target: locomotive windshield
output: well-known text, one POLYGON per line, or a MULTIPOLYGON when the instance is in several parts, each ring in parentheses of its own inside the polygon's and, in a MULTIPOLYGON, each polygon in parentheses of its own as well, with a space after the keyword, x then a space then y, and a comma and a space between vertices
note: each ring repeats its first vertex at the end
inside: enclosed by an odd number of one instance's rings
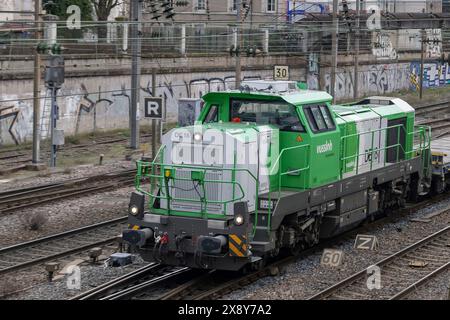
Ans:
POLYGON ((304 128, 299 119, 295 106, 281 101, 261 101, 253 100, 233 99, 230 103, 230 121, 235 122, 249 122, 264 125, 270 124, 277 126, 280 130, 284 131, 305 132, 304 128))

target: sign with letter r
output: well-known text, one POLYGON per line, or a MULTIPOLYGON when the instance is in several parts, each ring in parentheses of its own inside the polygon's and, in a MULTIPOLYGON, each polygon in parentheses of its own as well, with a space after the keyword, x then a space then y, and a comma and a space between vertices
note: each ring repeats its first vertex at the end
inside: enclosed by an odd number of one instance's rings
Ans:
POLYGON ((145 98, 145 105, 144 114, 145 118, 156 119, 162 119, 163 117, 163 99, 161 98, 145 98))

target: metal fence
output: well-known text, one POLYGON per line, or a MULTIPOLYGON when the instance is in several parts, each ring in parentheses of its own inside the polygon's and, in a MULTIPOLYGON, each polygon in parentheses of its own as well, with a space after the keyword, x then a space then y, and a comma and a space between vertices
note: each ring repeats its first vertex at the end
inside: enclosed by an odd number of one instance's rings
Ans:
MULTIPOLYGON (((228 53, 231 47, 238 45, 245 55, 251 49, 264 54, 295 54, 324 53, 331 52, 331 26, 317 26, 311 22, 304 24, 279 25, 265 28, 259 27, 236 29, 234 25, 182 24, 160 24, 145 22, 142 26, 142 56, 163 55, 186 55, 197 54, 220 55, 228 53)), ((58 26, 57 38, 47 41, 61 44, 65 49, 64 54, 82 55, 87 54, 128 54, 130 43, 133 39, 129 39, 130 24, 126 22, 113 22, 105 24, 85 23, 80 30, 69 30, 62 22, 58 26)), ((399 51, 420 51, 420 33, 414 34, 412 29, 403 35, 401 30, 367 30, 363 23, 360 32, 360 51, 370 53, 375 49, 379 51, 385 46, 395 47, 399 51)), ((18 28, 14 31, 10 30, 0 30, 0 50, 2 54, 12 57, 23 55, 29 55, 37 45, 32 35, 32 25, 24 24, 23 28, 18 28)), ((349 29, 344 23, 340 23, 339 52, 351 54, 355 44, 356 35, 354 29, 349 29)), ((449 29, 442 29, 439 35, 442 51, 447 52, 449 48, 450 38, 449 29)))

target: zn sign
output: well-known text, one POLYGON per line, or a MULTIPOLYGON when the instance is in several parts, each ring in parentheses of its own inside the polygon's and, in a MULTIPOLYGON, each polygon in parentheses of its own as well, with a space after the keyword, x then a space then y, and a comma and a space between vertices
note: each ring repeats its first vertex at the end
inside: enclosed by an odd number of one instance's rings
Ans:
POLYGON ((357 235, 354 246, 354 248, 362 250, 377 250, 378 248, 378 241, 376 236, 370 235, 357 235))
POLYGON ((162 120, 163 116, 163 99, 161 98, 145 98, 145 102, 144 115, 145 118, 156 119, 162 120))
POLYGON ((289 79, 289 66, 274 66, 274 80, 279 81, 288 81, 289 79))

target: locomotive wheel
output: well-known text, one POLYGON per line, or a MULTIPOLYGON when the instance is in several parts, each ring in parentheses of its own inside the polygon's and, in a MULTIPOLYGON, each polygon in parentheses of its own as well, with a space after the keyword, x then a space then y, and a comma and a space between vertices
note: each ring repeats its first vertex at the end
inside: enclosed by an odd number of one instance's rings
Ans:
POLYGON ((300 241, 301 242, 297 242, 294 246, 289 248, 290 255, 297 256, 304 250, 304 246, 302 242, 300 241))
POLYGON ((261 270, 267 265, 268 259, 268 257, 267 256, 263 256, 260 260, 251 264, 247 264, 239 271, 244 275, 257 271, 261 270))
POLYGON ((408 200, 414 202, 414 203, 418 202, 419 198, 418 187, 419 189, 419 180, 415 177, 412 176, 410 182, 408 186, 408 200))
POLYGON ((308 231, 306 238, 306 242, 308 247, 311 247, 319 243, 320 237, 320 219, 316 219, 314 223, 311 227, 312 229, 308 231))

